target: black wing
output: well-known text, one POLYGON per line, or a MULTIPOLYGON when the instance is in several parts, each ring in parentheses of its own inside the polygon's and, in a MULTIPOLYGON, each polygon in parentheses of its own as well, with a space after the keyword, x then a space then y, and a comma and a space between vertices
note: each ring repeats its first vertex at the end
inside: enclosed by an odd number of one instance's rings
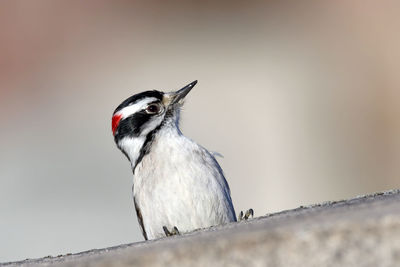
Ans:
POLYGON ((146 241, 147 240, 148 240, 147 234, 144 227, 143 222, 143 218, 141 213, 140 208, 139 208, 137 203, 135 197, 133 198, 134 200, 134 204, 137 216, 138 221, 143 235, 146 241))

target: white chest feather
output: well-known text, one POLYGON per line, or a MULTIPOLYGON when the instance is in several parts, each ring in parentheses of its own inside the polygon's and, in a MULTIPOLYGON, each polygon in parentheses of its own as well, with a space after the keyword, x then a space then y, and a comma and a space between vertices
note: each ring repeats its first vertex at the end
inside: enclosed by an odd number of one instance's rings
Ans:
MULTIPOLYGON (((184 136, 176 128, 164 127, 156 134, 150 150, 137 165, 134 173, 133 186, 133 193, 137 207, 140 211, 143 219, 143 225, 149 239, 165 236, 162 227, 165 226, 170 229, 175 226, 182 232, 191 231, 195 229, 231 222, 236 220, 228 186, 221 169, 213 156, 205 149, 184 136)), ((138 140, 131 149, 133 153, 144 140, 138 140)), ((132 163, 136 162, 138 156, 129 155, 132 163)))

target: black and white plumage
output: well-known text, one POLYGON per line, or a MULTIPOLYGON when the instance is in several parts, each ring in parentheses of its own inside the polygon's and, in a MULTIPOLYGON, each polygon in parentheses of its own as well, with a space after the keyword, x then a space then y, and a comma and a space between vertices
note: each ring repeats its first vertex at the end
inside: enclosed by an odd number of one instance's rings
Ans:
POLYGON ((187 232, 197 229, 236 221, 236 217, 230 194, 230 190, 221 168, 212 154, 203 147, 183 135, 179 128, 179 119, 180 109, 184 98, 198 81, 195 81, 175 92, 146 91, 130 97, 120 104, 114 112, 112 122, 112 128, 115 141, 118 147, 129 159, 133 170, 133 197, 138 219, 145 239, 152 239, 162 237, 170 230, 178 228, 180 232, 187 232))

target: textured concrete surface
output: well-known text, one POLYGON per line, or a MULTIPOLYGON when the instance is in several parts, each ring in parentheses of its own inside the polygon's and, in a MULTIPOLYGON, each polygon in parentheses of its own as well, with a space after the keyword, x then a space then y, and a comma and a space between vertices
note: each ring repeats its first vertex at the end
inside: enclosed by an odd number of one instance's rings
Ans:
POLYGON ((6 266, 22 265, 29 266, 33 265, 82 266, 225 266, 400 266, 400 190, 394 190, 388 192, 359 197, 345 201, 329 202, 263 216, 248 221, 200 230, 181 236, 146 242, 136 243, 109 248, 84 252, 76 254, 10 263, 2 263, 6 266))

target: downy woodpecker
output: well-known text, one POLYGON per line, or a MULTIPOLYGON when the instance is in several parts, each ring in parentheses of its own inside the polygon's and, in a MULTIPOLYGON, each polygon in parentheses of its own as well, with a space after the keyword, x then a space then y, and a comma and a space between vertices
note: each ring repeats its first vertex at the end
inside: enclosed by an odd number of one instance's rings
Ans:
POLYGON ((117 147, 129 158, 133 172, 133 196, 137 217, 145 240, 191 231, 197 229, 236 221, 236 217, 230 194, 230 189, 220 166, 212 154, 206 149, 183 135, 179 128, 180 109, 186 96, 198 82, 194 81, 176 92, 147 91, 131 96, 120 104, 113 113, 112 122, 112 130, 117 147))

